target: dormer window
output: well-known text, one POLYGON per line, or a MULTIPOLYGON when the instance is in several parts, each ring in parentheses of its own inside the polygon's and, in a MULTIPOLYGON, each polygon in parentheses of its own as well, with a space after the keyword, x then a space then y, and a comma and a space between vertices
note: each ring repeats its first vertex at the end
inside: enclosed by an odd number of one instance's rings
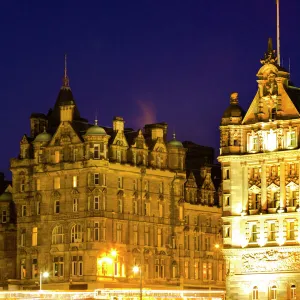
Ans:
POLYGON ((290 131, 288 132, 287 133, 287 147, 290 148, 295 148, 297 146, 296 141, 296 132, 294 131, 290 131))
POLYGON ((249 150, 247 151, 251 152, 255 152, 259 151, 258 136, 253 134, 249 136, 249 148, 248 148, 249 150))
POLYGON ((266 148, 268 151, 273 151, 277 149, 277 135, 271 128, 270 131, 267 133, 266 148))
POLYGON ((94 159, 100 159, 100 145, 99 144, 95 144, 94 147, 94 159))

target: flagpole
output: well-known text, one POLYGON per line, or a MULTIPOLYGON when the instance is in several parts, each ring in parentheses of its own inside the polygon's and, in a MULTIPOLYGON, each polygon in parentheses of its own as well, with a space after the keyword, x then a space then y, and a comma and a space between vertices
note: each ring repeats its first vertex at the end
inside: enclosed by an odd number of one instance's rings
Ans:
POLYGON ((280 29, 279 12, 279 1, 281 0, 276 0, 277 8, 277 62, 279 66, 281 65, 280 54, 280 29))

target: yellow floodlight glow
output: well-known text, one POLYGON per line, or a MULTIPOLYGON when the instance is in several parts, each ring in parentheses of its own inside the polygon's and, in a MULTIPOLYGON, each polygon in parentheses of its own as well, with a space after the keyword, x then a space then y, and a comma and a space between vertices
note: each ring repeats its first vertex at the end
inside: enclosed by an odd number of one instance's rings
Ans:
POLYGON ((138 266, 134 266, 132 270, 133 270, 134 273, 138 273, 140 269, 138 266))
POLYGON ((116 257, 117 256, 117 252, 116 249, 112 249, 110 253, 112 257, 116 257))

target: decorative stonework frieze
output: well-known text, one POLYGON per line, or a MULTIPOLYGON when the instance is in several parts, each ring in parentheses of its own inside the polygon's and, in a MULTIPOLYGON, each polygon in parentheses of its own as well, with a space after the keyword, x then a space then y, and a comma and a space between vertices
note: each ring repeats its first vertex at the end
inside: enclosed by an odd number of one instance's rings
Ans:
POLYGON ((300 249, 282 249, 275 250, 267 250, 254 252, 242 253, 242 273, 265 272, 291 271, 298 271, 300 268, 300 249))

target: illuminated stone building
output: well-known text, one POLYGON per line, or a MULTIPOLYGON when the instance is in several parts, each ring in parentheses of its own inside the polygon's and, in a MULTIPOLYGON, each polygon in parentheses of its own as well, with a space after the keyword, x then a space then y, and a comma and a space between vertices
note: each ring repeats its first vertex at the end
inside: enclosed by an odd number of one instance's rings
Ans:
POLYGON ((257 74, 257 81, 258 87, 256 95, 246 113, 238 104, 238 93, 232 93, 229 106, 224 113, 220 126, 221 138, 221 152, 218 160, 222 163, 223 183, 223 253, 226 259, 227 289, 228 299, 295 299, 300 297, 300 250, 299 243, 300 239, 299 204, 300 164, 299 160, 300 104, 300 89, 294 87, 290 80, 289 72, 277 64, 277 59, 270 39, 267 52, 261 61, 262 65, 257 74))
POLYGON ((40 272, 49 270, 50 276, 42 287, 49 289, 92 289, 104 287, 126 288, 139 287, 140 275, 133 273, 133 266, 141 266, 143 287, 148 288, 182 288, 223 289, 225 270, 220 250, 221 209, 215 202, 215 187, 211 179, 210 168, 205 167, 194 176, 191 172, 187 181, 185 168, 186 148, 174 137, 167 143, 167 123, 147 124, 144 129, 136 131, 125 128, 123 117, 114 117, 112 128, 102 128, 96 123, 91 125, 81 117, 70 88, 66 73, 54 108, 46 115, 39 113, 32 114, 30 121, 31 135, 22 137, 19 157, 11 160, 13 195, 17 213, 17 233, 16 284, 29 288, 37 284, 40 272))
POLYGON ((15 274, 16 248, 17 247, 16 240, 17 233, 15 223, 15 213, 14 204, 12 200, 12 190, 10 182, 6 181, 4 178, 4 174, 0 172, 0 289, 5 288, 7 279, 11 278, 15 278, 15 274))

